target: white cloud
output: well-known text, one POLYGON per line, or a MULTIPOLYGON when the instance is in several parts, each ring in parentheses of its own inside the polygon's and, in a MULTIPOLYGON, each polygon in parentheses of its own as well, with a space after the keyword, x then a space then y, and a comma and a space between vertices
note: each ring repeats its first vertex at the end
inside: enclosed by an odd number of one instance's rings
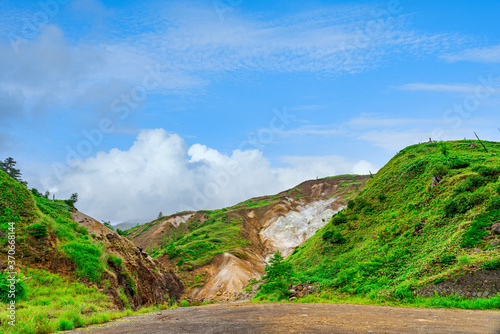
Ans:
POLYGON ((157 19, 165 29, 154 33, 144 34, 131 37, 151 50, 151 45, 161 45, 162 62, 187 71, 207 71, 212 74, 238 70, 248 70, 268 72, 319 72, 323 75, 327 74, 354 73, 378 66, 385 57, 396 52, 424 53, 447 50, 446 44, 462 44, 459 37, 448 35, 422 34, 409 30, 404 16, 393 15, 385 21, 376 21, 370 14, 379 7, 348 5, 326 6, 320 10, 300 13, 295 15, 285 15, 273 20, 263 17, 242 15, 236 11, 228 18, 221 20, 211 6, 205 7, 201 4, 195 8, 186 4, 165 5, 164 15, 154 13, 157 19), (365 31, 373 28, 378 33, 371 35, 365 31))
POLYGON ((468 49, 458 53, 453 54, 449 54, 441 57, 451 62, 466 61, 472 62, 487 63, 500 63, 500 45, 496 45, 482 48, 474 48, 468 49))
POLYGON ((396 152, 408 146, 427 141, 433 135, 432 131, 425 132, 425 131, 415 129, 401 130, 386 129, 382 130, 374 130, 363 133, 356 138, 370 142, 374 145, 389 151, 396 152))
MULTIPOLYGON (((147 73, 146 67, 157 68, 162 81, 154 93, 169 94, 201 92, 204 87, 221 76, 237 71, 249 71, 269 73, 306 72, 328 75, 360 72, 377 66, 387 57, 397 52, 416 53, 442 51, 442 45, 460 44, 460 39, 456 36, 420 34, 409 30, 404 16, 395 15, 380 27, 380 33, 375 36, 360 35, 360 31, 376 23, 370 13, 377 8, 372 6, 326 6, 320 10, 291 15, 284 14, 272 20, 262 15, 245 15, 236 10, 222 21, 212 5, 199 3, 195 6, 178 2, 157 3, 148 6, 142 5, 116 13, 109 11, 98 0, 77 0, 68 7, 84 16, 89 15, 106 21, 93 27, 98 31, 102 28, 103 33, 75 38, 70 42, 59 27, 48 25, 41 29, 38 37, 19 46, 19 53, 14 53, 10 44, 0 44, 0 94, 7 95, 0 103, 9 106, 22 104, 23 116, 32 116, 40 112, 50 112, 61 106, 74 108, 76 112, 83 108, 105 112, 114 98, 129 92, 132 87, 142 84, 147 73), (122 36, 108 33, 115 30, 124 32, 122 36)), ((2 119, 13 116, 8 112, 2 111, 2 119)), ((316 106, 305 106, 302 110, 311 110, 316 106)))
POLYGON ((470 94, 474 93, 478 86, 463 84, 440 84, 418 83, 413 83, 409 84, 405 84, 396 88, 403 90, 416 91, 441 92, 450 92, 457 93, 470 94))
POLYGON ((58 194, 62 198, 74 192, 80 193, 77 208, 99 219, 119 221, 135 218, 154 217, 159 211, 171 213, 187 209, 207 209, 228 206, 255 196, 280 192, 308 179, 346 173, 366 173, 377 169, 366 161, 352 162, 340 157, 333 156, 321 157, 284 157, 281 161, 291 166, 284 168, 274 168, 259 150, 241 151, 235 149, 230 156, 200 144, 195 144, 189 147, 183 139, 175 134, 169 134, 162 129, 141 131, 134 145, 125 151, 113 149, 108 153, 100 152, 94 157, 86 159, 70 170, 59 180, 45 180, 45 187, 58 194))

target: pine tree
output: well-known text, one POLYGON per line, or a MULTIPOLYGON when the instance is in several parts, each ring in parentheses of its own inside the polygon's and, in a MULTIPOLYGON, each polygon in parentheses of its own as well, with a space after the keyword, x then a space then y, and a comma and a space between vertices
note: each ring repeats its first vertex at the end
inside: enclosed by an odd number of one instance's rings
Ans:
POLYGON ((268 263, 270 264, 265 266, 266 273, 265 277, 268 281, 272 281, 287 280, 292 276, 293 272, 293 267, 291 263, 287 262, 283 262, 284 258, 279 250, 278 249, 268 263))
POLYGON ((21 174, 20 170, 15 168, 16 163, 18 163, 11 157, 9 157, 3 161, 0 161, 0 168, 12 178, 19 182, 25 186, 27 185, 27 182, 23 181, 21 178, 21 174))

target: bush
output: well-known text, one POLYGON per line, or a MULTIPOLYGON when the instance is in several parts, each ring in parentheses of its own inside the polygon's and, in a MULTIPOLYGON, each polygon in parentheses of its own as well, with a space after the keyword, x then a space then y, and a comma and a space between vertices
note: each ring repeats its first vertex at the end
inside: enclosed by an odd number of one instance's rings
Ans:
POLYGON ((471 207, 468 198, 462 195, 457 197, 453 199, 448 200, 445 204, 444 208, 445 214, 448 217, 453 217, 458 214, 462 214, 468 211, 471 207))
POLYGON ((28 232, 34 237, 38 239, 41 238, 47 237, 48 235, 48 229, 45 223, 34 223, 28 227, 28 232))
POLYGON ((118 235, 125 236, 127 236, 130 232, 130 230, 125 230, 117 229, 116 231, 118 235))
POLYGON ((191 306, 188 304, 190 303, 185 300, 181 300, 180 305, 180 307, 187 307, 191 306))
POLYGON ((487 182, 486 178, 482 176, 472 176, 468 178, 457 187, 456 192, 471 192, 485 185, 487 182))
POLYGON ((443 255, 442 255, 439 261, 441 264, 445 265, 449 265, 456 261, 456 256, 454 255, 445 254, 443 255))
POLYGON ((165 250, 165 253, 171 260, 179 256, 179 251, 176 247, 175 243, 174 242, 170 242, 165 250))
POLYGON ((461 158, 455 157, 449 159, 449 165, 451 169, 461 169, 466 168, 470 166, 470 163, 466 161, 461 158))
POLYGON ((25 299, 27 293, 27 289, 25 283, 21 280, 14 276, 15 282, 14 281, 15 291, 15 295, 11 295, 11 286, 12 280, 8 280, 12 277, 6 273, 0 273, 0 302, 8 303, 12 300, 16 300, 16 301, 25 299))
POLYGON ((341 212, 338 213, 332 217, 331 222, 334 225, 339 225, 347 223, 347 217, 341 212))
POLYGON ((500 183, 498 183, 495 188, 496 193, 499 194, 500 194, 500 183))
POLYGON ((492 270, 499 269, 500 267, 500 260, 492 260, 490 261, 484 262, 482 265, 483 268, 488 270, 492 270))
POLYGON ((356 204, 354 200, 350 200, 348 203, 347 207, 350 209, 353 209, 355 207, 355 203, 356 204))
POLYGON ((72 321, 66 319, 62 319, 59 324, 58 329, 62 331, 74 329, 74 325, 72 321))
POLYGON ((123 263, 123 259, 121 257, 114 254, 110 254, 108 259, 108 263, 109 263, 115 266, 116 267, 122 268, 123 263))
POLYGON ((437 177, 441 177, 441 178, 445 176, 449 173, 449 167, 443 164, 438 164, 433 168, 431 172, 432 176, 437 177))
POLYGON ((428 161, 427 161, 422 158, 414 160, 413 160, 408 164, 407 168, 407 172, 409 173, 416 174, 420 174, 424 172, 428 163, 428 161))
POLYGON ((486 200, 487 196, 486 194, 479 190, 470 195, 468 201, 470 208, 474 207, 481 204, 486 200))
POLYGON ((378 198, 380 202, 384 202, 387 198, 388 197, 384 194, 380 194, 379 193, 378 198))
POLYGON ((130 295, 134 296, 137 294, 136 283, 135 281, 130 274, 131 273, 126 272, 122 272, 121 275, 125 277, 125 287, 127 291, 130 295))
POLYGON ((500 214, 500 210, 496 210, 491 212, 477 216, 473 221, 471 225, 465 232, 459 245, 465 248, 473 248, 482 243, 485 236, 490 233, 483 228, 492 225, 492 219, 500 214))
POLYGON ((500 209, 500 197, 498 196, 493 198, 492 197, 490 204, 490 209, 500 209))
POLYGON ((476 171, 482 176, 486 178, 492 178, 496 176, 499 172, 497 169, 485 166, 479 166, 473 169, 476 171))
POLYGON ((324 241, 329 242, 333 244, 342 244, 346 242, 346 240, 342 234, 340 232, 332 230, 330 230, 323 233, 322 238, 324 241))

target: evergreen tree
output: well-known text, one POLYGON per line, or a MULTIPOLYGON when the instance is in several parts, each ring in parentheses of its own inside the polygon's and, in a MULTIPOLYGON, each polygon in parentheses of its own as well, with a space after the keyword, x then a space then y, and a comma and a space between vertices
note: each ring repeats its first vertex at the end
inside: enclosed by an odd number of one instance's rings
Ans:
POLYGON ((287 262, 283 262, 284 258, 279 250, 278 250, 269 261, 269 265, 266 265, 265 268, 266 273, 265 277, 269 282, 274 281, 289 280, 293 273, 293 268, 291 263, 287 262))
POLYGON ((0 169, 4 171, 6 173, 12 178, 19 182, 25 186, 27 185, 27 182, 23 181, 21 178, 21 174, 20 170, 15 168, 15 165, 18 163, 11 157, 9 157, 3 161, 0 161, 0 169))

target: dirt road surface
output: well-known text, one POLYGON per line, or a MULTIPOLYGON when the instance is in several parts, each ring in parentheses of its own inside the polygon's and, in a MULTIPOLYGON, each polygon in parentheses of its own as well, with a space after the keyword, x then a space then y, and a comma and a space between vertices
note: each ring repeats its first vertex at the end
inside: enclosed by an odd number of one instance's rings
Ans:
POLYGON ((331 333, 440 333, 500 333, 500 311, 480 311, 445 309, 426 309, 386 307, 362 305, 327 304, 243 304, 218 304, 151 312, 147 314, 123 318, 107 324, 76 330, 68 333, 123 334, 152 334, 217 333, 331 333))

